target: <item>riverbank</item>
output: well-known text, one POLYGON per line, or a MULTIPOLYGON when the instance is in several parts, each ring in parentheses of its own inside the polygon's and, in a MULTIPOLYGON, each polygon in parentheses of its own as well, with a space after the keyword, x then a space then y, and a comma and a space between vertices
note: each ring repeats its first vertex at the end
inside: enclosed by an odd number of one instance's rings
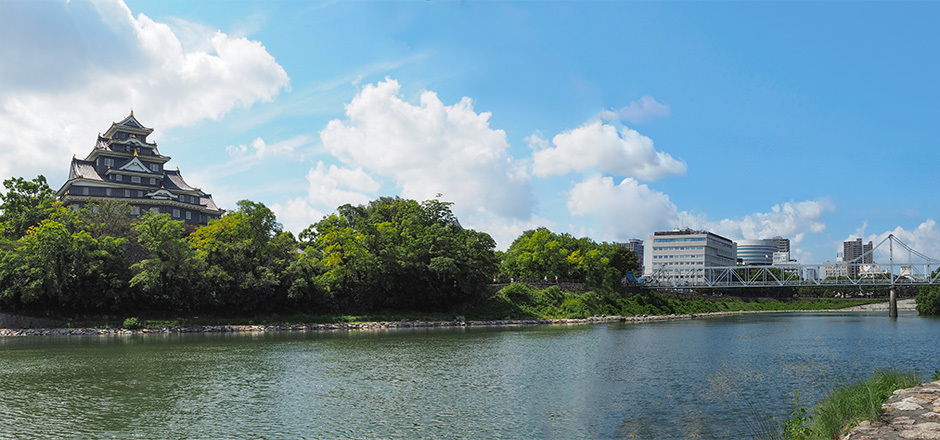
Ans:
POLYGON ((840 440, 890 440, 913 439, 940 439, 940 381, 926 383, 910 388, 895 391, 882 407, 885 412, 883 416, 875 422, 863 421, 848 431, 840 440))
POLYGON ((730 311, 687 314, 621 316, 598 316, 580 319, 531 319, 509 320, 474 320, 456 319, 448 321, 413 321, 409 320, 350 323, 307 324, 295 325, 214 325, 131 329, 115 328, 0 328, 0 337, 31 336, 70 336, 105 335, 164 334, 195 333, 239 333, 287 331, 294 332, 372 331, 421 328, 469 327, 499 327, 553 325, 579 325, 601 323, 637 323, 684 320, 761 313, 839 312, 844 311, 871 311, 880 309, 849 310, 864 306, 855 306, 845 309, 809 310, 730 311))

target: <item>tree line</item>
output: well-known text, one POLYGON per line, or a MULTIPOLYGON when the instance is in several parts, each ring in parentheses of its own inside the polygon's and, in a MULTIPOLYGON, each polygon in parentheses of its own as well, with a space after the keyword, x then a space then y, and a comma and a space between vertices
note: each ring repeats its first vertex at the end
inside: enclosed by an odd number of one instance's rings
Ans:
POLYGON ((58 202, 43 176, 33 179, 13 178, 3 181, 6 192, 0 195, 0 310, 67 316, 114 314, 203 314, 241 316, 269 313, 367 313, 381 311, 450 312, 479 303, 493 293, 488 287, 493 281, 566 279, 582 281, 592 289, 615 290, 627 272, 639 268, 634 253, 618 245, 553 233, 544 228, 524 232, 505 252, 495 251, 496 243, 487 233, 461 227, 449 203, 434 199, 422 202, 394 197, 384 197, 359 206, 343 205, 296 236, 284 230, 273 212, 262 203, 244 200, 219 219, 197 228, 163 214, 130 215, 129 205, 110 201, 76 210, 67 209, 58 202))

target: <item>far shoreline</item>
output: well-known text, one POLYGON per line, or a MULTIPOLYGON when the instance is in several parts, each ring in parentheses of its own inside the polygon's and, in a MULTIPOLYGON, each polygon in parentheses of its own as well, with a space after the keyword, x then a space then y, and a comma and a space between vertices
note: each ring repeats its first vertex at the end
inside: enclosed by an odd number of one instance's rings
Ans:
MULTIPOLYGON (((658 322, 764 313, 829 313, 836 312, 859 313, 869 313, 887 311, 887 302, 865 306, 854 306, 839 309, 795 310, 728 311, 686 314, 619 316, 597 316, 586 318, 491 320, 413 321, 409 320, 393 321, 379 321, 356 323, 339 323, 284 325, 211 325, 135 329, 109 328, 0 328, 0 337, 43 336, 91 336, 155 334, 222 333, 311 332, 368 331, 427 328, 488 327, 517 327, 578 325, 608 323, 637 323, 658 322)), ((912 306, 899 307, 900 311, 913 311, 912 306)))

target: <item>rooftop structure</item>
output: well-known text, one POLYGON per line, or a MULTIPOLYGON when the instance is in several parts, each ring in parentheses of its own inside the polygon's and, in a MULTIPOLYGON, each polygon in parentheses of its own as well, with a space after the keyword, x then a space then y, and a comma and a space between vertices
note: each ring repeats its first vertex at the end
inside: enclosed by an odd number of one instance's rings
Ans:
POLYGON ((67 208, 79 209, 89 204, 96 204, 111 200, 127 203, 135 217, 145 211, 170 214, 174 219, 184 221, 188 224, 205 225, 211 220, 220 218, 224 211, 215 204, 211 195, 189 185, 184 181, 179 170, 165 170, 166 164, 172 158, 160 154, 156 144, 146 139, 154 130, 144 126, 131 114, 118 122, 114 122, 104 134, 99 134, 92 150, 84 159, 72 158, 68 179, 57 192, 57 196, 67 208))

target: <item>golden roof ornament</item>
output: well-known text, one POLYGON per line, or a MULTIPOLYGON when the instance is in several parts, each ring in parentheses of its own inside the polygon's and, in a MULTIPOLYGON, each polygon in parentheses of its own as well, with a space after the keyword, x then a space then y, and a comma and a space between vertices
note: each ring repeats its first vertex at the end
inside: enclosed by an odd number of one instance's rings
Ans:
POLYGON ((137 157, 138 155, 138 151, 135 147, 134 153, 134 157, 137 157))

